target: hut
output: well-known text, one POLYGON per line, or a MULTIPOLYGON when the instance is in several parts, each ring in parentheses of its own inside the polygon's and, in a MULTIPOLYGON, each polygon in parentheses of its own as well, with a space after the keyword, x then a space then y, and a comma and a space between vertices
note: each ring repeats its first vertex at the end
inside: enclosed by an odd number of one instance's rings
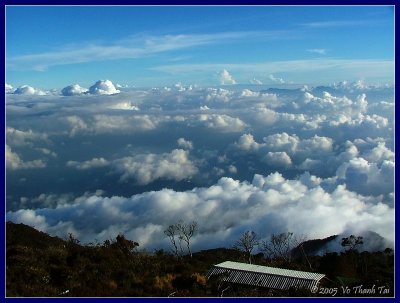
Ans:
POLYGON ((318 287, 318 283, 324 276, 324 274, 300 271, 250 264, 228 261, 215 265, 207 272, 207 278, 210 278, 214 276, 221 276, 222 281, 230 283, 254 286, 272 289, 281 289, 281 290, 293 288, 306 288, 312 290, 318 287))

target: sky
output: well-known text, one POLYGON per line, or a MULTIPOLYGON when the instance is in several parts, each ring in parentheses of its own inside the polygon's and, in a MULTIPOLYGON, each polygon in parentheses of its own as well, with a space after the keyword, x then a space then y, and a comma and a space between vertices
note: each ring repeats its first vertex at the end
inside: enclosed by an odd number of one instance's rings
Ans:
MULTIPOLYGON (((6 126, 6 220, 27 224, 47 233, 67 239, 70 232, 83 243, 104 242, 122 234, 148 251, 171 248, 163 230, 173 223, 197 221, 199 229, 193 238, 193 250, 232 246, 242 233, 251 230, 264 240, 277 233, 293 232, 308 239, 320 239, 334 235, 340 239, 351 234, 364 237, 363 249, 376 250, 394 246, 394 153, 393 9, 389 7, 18 7, 8 6, 6 14, 7 49, 5 96, 6 126)), ((322 251, 340 250, 340 242, 328 244, 322 251)))
POLYGON ((50 6, 6 6, 6 82, 14 86, 29 85, 44 89, 60 88, 77 83, 86 87, 99 79, 109 79, 118 84, 140 87, 164 86, 179 83, 206 86, 222 84, 221 74, 226 69, 234 79, 223 84, 247 84, 252 82, 268 84, 297 84, 322 85, 346 80, 353 81, 361 79, 369 83, 393 83, 394 57, 394 8, 389 6, 312 6, 206 7, 162 6, 154 7, 124 6, 120 7, 50 6))

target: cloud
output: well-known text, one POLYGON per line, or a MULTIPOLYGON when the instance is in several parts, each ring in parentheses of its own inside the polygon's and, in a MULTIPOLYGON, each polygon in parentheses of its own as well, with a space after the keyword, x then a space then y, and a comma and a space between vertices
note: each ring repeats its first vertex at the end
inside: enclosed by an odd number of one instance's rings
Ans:
POLYGON ((270 169, 280 167, 280 169, 289 168, 294 166, 301 171, 309 171, 315 173, 320 176, 336 175, 336 171, 340 165, 355 158, 359 155, 359 151, 353 143, 349 141, 339 144, 335 144, 334 140, 328 137, 315 135, 312 137, 302 139, 295 134, 290 135, 285 132, 268 135, 263 138, 263 142, 257 142, 251 134, 242 135, 232 146, 243 153, 248 153, 257 156, 262 162, 267 163, 270 169))
POLYGON ((279 133, 273 134, 263 138, 264 143, 265 141, 265 145, 269 150, 280 151, 286 151, 291 154, 294 154, 297 150, 300 140, 298 136, 294 135, 290 135, 285 132, 281 133, 279 133))
POLYGON ((259 80, 255 78, 254 78, 250 80, 250 83, 253 84, 258 85, 262 85, 263 84, 262 81, 259 80))
POLYGON ((54 158, 58 157, 56 156, 58 155, 54 152, 46 148, 35 148, 35 150, 36 150, 47 156, 52 156, 54 158))
MULTIPOLYGON (((255 74, 263 74, 266 70, 273 75, 278 74, 283 74, 290 75, 291 80, 298 83, 302 83, 305 75, 312 81, 319 83, 336 81, 337 77, 341 75, 346 74, 349 79, 357 79, 361 76, 367 79, 387 79, 382 81, 393 83, 394 72, 394 60, 381 59, 343 59, 321 58, 314 58, 316 59, 300 60, 274 61, 261 61, 254 63, 236 63, 196 64, 192 63, 184 64, 172 64, 156 66, 152 70, 160 71, 172 74, 189 73, 192 75, 200 75, 206 72, 211 73, 217 70, 226 69, 236 74, 237 73, 247 77, 248 79, 255 74)), ((278 79, 274 75, 273 78, 278 79)), ((272 83, 280 83, 274 81, 272 83)))
POLYGON ((322 94, 322 97, 315 96, 309 92, 305 92, 303 96, 303 100, 299 101, 299 106, 302 106, 301 111, 305 113, 309 112, 314 113, 318 110, 320 114, 328 114, 334 110, 338 115, 338 119, 336 121, 340 120, 344 121, 353 118, 360 117, 360 114, 366 113, 368 109, 368 102, 366 98, 366 94, 362 94, 358 95, 354 101, 345 96, 341 97, 334 96, 325 90, 322 94))
POLYGON ((364 158, 370 162, 373 162, 378 164, 382 164, 385 160, 389 161, 394 162, 395 158, 395 156, 394 152, 389 149, 385 146, 385 142, 379 142, 377 146, 365 153, 366 154, 362 157, 364 158))
POLYGON ((253 135, 249 134, 243 134, 235 144, 236 147, 242 150, 246 150, 248 151, 253 150, 257 150, 259 149, 261 144, 257 143, 254 139, 253 135))
POLYGON ((5 93, 8 94, 12 94, 14 92, 14 88, 10 85, 6 83, 5 86, 5 93))
POLYGON ((349 189, 365 195, 372 195, 377 196, 381 194, 391 194, 394 190, 394 162, 386 160, 383 161, 381 165, 374 163, 370 163, 364 159, 359 157, 350 160, 350 161, 342 164, 337 170, 337 175, 339 179, 344 180, 346 185, 349 189))
POLYGON ((20 158, 18 154, 12 151, 10 147, 6 144, 6 168, 10 170, 29 169, 41 168, 45 168, 46 167, 46 163, 39 159, 37 160, 28 161, 24 161, 20 158))
POLYGON ((219 78, 221 86, 222 85, 230 85, 237 84, 237 83, 229 72, 225 69, 223 69, 219 74, 219 78))
POLYGON ((286 83, 285 82, 282 78, 276 77, 272 74, 270 74, 269 77, 270 80, 276 83, 282 84, 286 83))
POLYGON ((314 153, 314 154, 319 151, 324 152, 328 152, 332 151, 333 145, 333 141, 331 138, 327 137, 323 137, 316 135, 312 137, 313 138, 303 140, 299 142, 299 147, 298 145, 299 150, 301 150, 309 153, 310 152, 314 153))
POLYGON ((111 109, 122 110, 131 110, 138 111, 140 110, 136 105, 129 101, 123 101, 110 106, 109 108, 111 109))
POLYGON ((129 85, 125 84, 126 85, 122 85, 118 83, 114 85, 116 86, 115 87, 118 89, 124 89, 129 88, 129 85))
POLYGON ((134 239, 141 239, 149 247, 168 246, 163 234, 164 227, 179 220, 199 220, 202 229, 192 243, 198 248, 230 246, 244 230, 253 229, 267 238, 270 233, 304 229, 311 237, 323 237, 350 231, 371 230, 391 240, 394 228, 393 212, 394 198, 394 88, 386 86, 339 87, 335 85, 303 89, 265 88, 252 85, 236 87, 203 87, 179 85, 164 89, 125 88, 123 93, 111 95, 78 95, 71 97, 52 95, 44 97, 8 94, 6 100, 7 186, 6 209, 10 218, 32 223, 54 234, 72 232, 84 240, 108 239, 122 232, 134 239))
POLYGON ((14 92, 14 94, 27 95, 34 95, 36 91, 33 87, 26 85, 25 85, 18 87, 14 92))
POLYGON ((276 167, 282 166, 285 167, 289 167, 293 164, 292 163, 290 156, 285 152, 268 152, 263 159, 263 160, 271 166, 276 167))
POLYGON ((86 124, 84 120, 79 117, 74 115, 75 116, 69 116, 65 118, 67 122, 71 127, 70 134, 70 136, 73 136, 77 133, 84 130, 88 129, 88 125, 86 124))
POLYGON ((252 182, 242 182, 224 177, 210 187, 204 187, 182 192, 166 189, 139 194, 126 198, 119 196, 105 197, 97 195, 85 195, 56 208, 26 209, 7 212, 6 219, 18 223, 24 223, 59 236, 64 236, 72 230, 80 240, 87 243, 96 239, 100 241, 115 237, 119 233, 123 233, 129 238, 139 241, 142 248, 168 247, 168 242, 163 232, 167 226, 182 219, 186 221, 195 220, 199 222, 199 233, 193 237, 193 245, 196 250, 213 247, 230 246, 244 230, 252 229, 262 238, 268 238, 271 234, 288 231, 300 232, 310 238, 323 238, 331 235, 354 231, 359 232, 374 231, 393 243, 394 209, 382 203, 379 198, 371 199, 354 193, 339 185, 329 193, 317 185, 309 185, 306 181, 285 179, 278 172, 267 176, 255 175, 252 182))
POLYGON ((64 119, 70 127, 69 135, 73 137, 78 134, 110 134, 114 132, 122 133, 146 131, 155 129, 159 121, 154 117, 146 115, 123 116, 114 114, 95 114, 89 119, 85 119, 76 115, 68 116, 64 119))
POLYGON ((244 89, 243 91, 242 89, 241 96, 244 97, 257 97, 261 94, 259 92, 255 92, 248 89, 244 89))
POLYGON ((61 94, 64 96, 70 96, 79 95, 88 92, 88 89, 84 88, 83 88, 78 84, 75 84, 68 86, 62 89, 61 94))
POLYGON ((198 120, 208 128, 214 129, 218 130, 222 132, 241 132, 246 126, 246 125, 241 119, 228 116, 229 115, 225 115, 209 114, 211 115, 202 114, 201 116, 200 114, 198 120))
POLYGON ((259 108, 255 110, 254 109, 254 113, 253 117, 257 120, 256 121, 262 125, 271 125, 275 123, 279 118, 279 114, 273 110, 268 108, 264 108, 259 108))
POLYGON ((99 134, 104 133, 111 133, 116 131, 120 132, 139 131, 150 130, 155 128, 158 122, 156 119, 152 119, 152 117, 145 115, 131 116, 123 117, 125 116, 109 115, 105 115, 94 115, 91 127, 94 132, 99 134))
POLYGON ((132 178, 137 183, 141 185, 148 184, 156 180, 161 179, 180 181, 185 179, 189 179, 196 174, 198 170, 194 163, 189 158, 189 152, 181 149, 175 149, 169 153, 157 154, 140 154, 115 160, 113 163, 113 167, 116 173, 121 174, 120 181, 127 181, 132 178))
POLYGON ((183 138, 179 138, 177 141, 179 147, 186 149, 193 149, 193 143, 190 141, 186 140, 183 138))
MULTIPOLYGON (((70 203, 70 201, 73 201, 74 197, 72 193, 66 194, 49 194, 41 193, 41 194, 37 196, 32 198, 22 197, 20 199, 20 208, 26 209, 33 208, 55 208, 62 205, 70 203)), ((89 195, 98 194, 96 193, 92 193, 89 195)), ((85 194, 87 197, 86 193, 85 194)))
POLYGON ((322 55, 326 55, 327 50, 325 49, 308 49, 305 51, 312 53, 314 53, 322 55))
POLYGON ((30 86, 26 85, 23 85, 19 87, 13 92, 13 94, 20 95, 46 95, 46 92, 42 91, 43 90, 36 89, 30 86))
POLYGON ((359 26, 370 26, 380 22, 379 20, 370 21, 366 20, 330 20, 328 21, 324 21, 310 22, 302 24, 303 26, 313 28, 321 28, 338 27, 359 26))
POLYGON ((232 97, 233 93, 230 91, 226 89, 220 88, 216 89, 214 88, 211 88, 207 89, 207 94, 205 98, 206 101, 211 102, 223 102, 225 103, 230 101, 232 97))
POLYGON ((35 132, 30 129, 26 131, 20 130, 10 127, 6 127, 6 140, 7 144, 14 147, 19 146, 23 146, 27 145, 32 147, 33 146, 33 142, 49 142, 48 135, 45 133, 39 133, 35 132))
POLYGON ((86 161, 82 162, 72 161, 68 161, 66 164, 66 166, 75 168, 79 170, 86 170, 96 168, 104 167, 109 165, 109 161, 108 161, 101 157, 102 158, 94 158, 91 160, 86 161))
POLYGON ((90 62, 95 62, 122 59, 133 59, 145 57, 153 54, 157 54, 202 45, 222 43, 228 41, 247 39, 250 37, 257 38, 271 39, 277 36, 282 36, 282 32, 266 31, 258 32, 226 32, 207 34, 189 34, 167 35, 152 36, 140 35, 128 36, 127 38, 117 41, 111 41, 100 43, 95 43, 91 42, 81 45, 60 46, 60 49, 55 51, 17 56, 7 56, 7 67, 14 70, 32 70, 43 71, 53 66, 90 62))
POLYGON ((232 174, 236 174, 238 172, 236 167, 233 165, 229 165, 228 168, 228 172, 232 174))
POLYGON ((90 94, 99 95, 109 95, 116 94, 120 93, 120 90, 117 90, 114 85, 110 80, 98 80, 94 85, 89 88, 89 92, 90 94))

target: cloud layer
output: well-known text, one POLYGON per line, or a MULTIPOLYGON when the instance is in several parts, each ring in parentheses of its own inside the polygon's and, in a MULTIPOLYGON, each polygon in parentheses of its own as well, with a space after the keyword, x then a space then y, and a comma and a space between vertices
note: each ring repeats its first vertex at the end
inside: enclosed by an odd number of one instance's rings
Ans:
POLYGON ((312 176, 304 175, 298 180, 287 180, 277 173, 267 176, 255 175, 252 182, 242 182, 229 178, 222 178, 213 186, 206 188, 195 188, 191 191, 179 192, 168 189, 145 193, 126 198, 116 196, 106 197, 95 195, 83 196, 52 209, 21 210, 7 213, 7 219, 35 226, 39 229, 60 235, 65 235, 67 231, 72 232, 85 241, 89 241, 95 238, 101 241, 115 236, 120 231, 145 246, 161 245, 165 247, 167 243, 162 231, 169 225, 180 220, 197 220, 199 224, 199 234, 194 237, 193 242, 196 247, 207 247, 231 245, 239 234, 249 228, 254 230, 262 237, 267 237, 273 233, 282 232, 287 230, 300 231, 310 238, 320 238, 350 230, 357 232, 373 230, 393 242, 394 210, 378 199, 372 199, 353 193, 340 184, 331 192, 327 192, 318 185, 309 182, 312 176))
MULTIPOLYGON (((266 88, 262 85, 232 86, 205 88, 182 84, 154 89, 116 88, 110 80, 96 82, 87 92, 78 85, 67 86, 61 93, 34 95, 7 93, 6 98, 6 135, 7 219, 32 225, 53 234, 62 235, 72 232, 83 241, 108 239, 122 232, 145 247, 168 246, 168 241, 163 236, 163 228, 181 219, 199 221, 200 232, 195 238, 195 248, 230 246, 242 231, 252 229, 265 238, 272 233, 301 230, 311 238, 324 237, 334 234, 375 232, 393 242, 394 218, 394 96, 392 87, 343 82, 332 86, 285 89, 266 88)), ((232 83, 233 76, 226 70, 224 81, 232 83)))

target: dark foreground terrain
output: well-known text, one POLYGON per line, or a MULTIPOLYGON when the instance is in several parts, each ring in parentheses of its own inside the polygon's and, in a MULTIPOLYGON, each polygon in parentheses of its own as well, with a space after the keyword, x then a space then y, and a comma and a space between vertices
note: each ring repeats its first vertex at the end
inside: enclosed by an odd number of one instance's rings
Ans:
MULTIPOLYGON (((52 297, 56 296, 73 297, 148 297, 165 297, 169 296, 204 297, 221 296, 221 291, 224 286, 216 279, 207 280, 206 274, 212 265, 228 260, 232 261, 245 262, 247 258, 238 250, 222 248, 207 250, 194 253, 192 258, 185 256, 178 258, 168 252, 162 250, 151 252, 143 252, 138 249, 139 243, 126 239, 122 234, 114 240, 82 246, 73 236, 66 240, 50 236, 25 225, 6 222, 6 297, 52 297)), ((352 250, 339 253, 326 253, 321 256, 305 256, 324 241, 316 240, 305 243, 305 254, 299 254, 289 262, 279 258, 269 259, 260 254, 253 256, 253 264, 324 273, 327 278, 322 279, 320 288, 312 292, 305 289, 292 289, 283 291, 263 289, 233 285, 222 294, 225 296, 277 296, 284 297, 303 296, 355 296, 393 296, 394 286, 394 260, 393 251, 389 249, 381 252, 359 252, 352 250)))

